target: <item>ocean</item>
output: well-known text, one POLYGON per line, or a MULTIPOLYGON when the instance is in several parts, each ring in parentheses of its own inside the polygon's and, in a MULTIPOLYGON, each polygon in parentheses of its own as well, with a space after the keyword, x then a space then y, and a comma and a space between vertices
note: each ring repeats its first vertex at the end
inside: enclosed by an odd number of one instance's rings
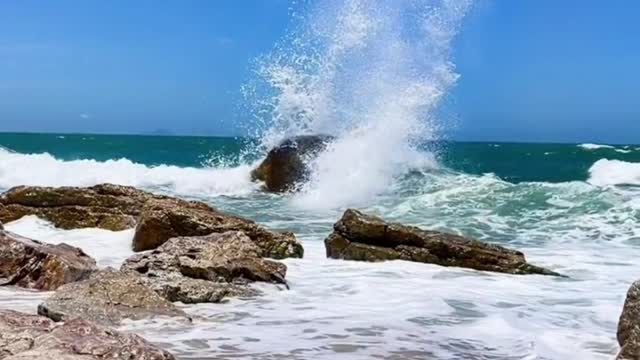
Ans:
MULTIPOLYGON (((264 295, 253 299, 183 306, 195 319, 192 325, 157 320, 125 323, 121 326, 165 347, 182 359, 362 359, 605 360, 617 354, 616 327, 628 287, 640 276, 640 145, 484 143, 445 141, 453 129, 475 119, 457 117, 451 91, 462 76, 455 67, 454 44, 474 3, 470 0, 326 0, 291 2, 291 22, 285 35, 265 54, 247 61, 252 70, 237 107, 238 127, 248 138, 43 134, 0 134, 0 191, 19 185, 86 186, 106 182, 134 186, 148 191, 207 202, 219 210, 250 218, 269 228, 294 232, 305 248, 305 259, 286 259, 290 291, 261 285, 264 295), (405 224, 455 233, 523 251, 530 263, 548 268, 568 277, 518 276, 400 261, 368 263, 327 259, 323 242, 345 209, 352 207, 405 224), (336 139, 309 164, 311 179, 293 194, 267 194, 248 176, 267 150, 289 136, 327 133, 336 139)), ((65 242, 82 248, 102 266, 118 267, 131 253, 132 230, 117 232, 94 229, 60 230, 37 218, 27 217, 5 226, 21 235, 52 243, 65 242)), ((0 307, 33 312, 46 294, 1 287, 0 307)), ((141 116, 130 121, 148 125, 150 131, 157 126, 152 117, 141 116)), ((82 121, 107 126, 110 119, 97 116, 82 121)), ((193 120, 175 115, 187 125, 193 120)))
MULTIPOLYGON (((291 290, 286 291, 262 285, 265 295, 251 300, 232 300, 227 303, 183 306, 197 320, 191 325, 160 321, 130 322, 122 326, 166 347, 184 359, 556 359, 611 359, 618 350, 615 334, 627 287, 639 277, 640 224, 640 146, 631 145, 429 142, 420 147, 429 154, 430 164, 398 174, 371 196, 345 194, 345 186, 316 184, 295 194, 266 194, 249 180, 249 173, 262 156, 254 141, 238 138, 56 134, 0 134, 0 191, 19 185, 86 186, 104 182, 131 185, 150 191, 204 201, 221 210, 251 218, 270 228, 292 230, 305 246, 305 259, 286 259, 291 290), (569 278, 496 274, 407 262, 366 263, 326 259, 323 241, 346 207, 355 207, 393 221, 455 233, 522 250, 530 262, 562 273, 569 278)), ((64 242, 83 248, 103 266, 118 266, 130 254, 131 230, 116 232, 94 229, 60 230, 37 218, 27 217, 5 226, 11 231, 47 242, 64 242)), ((33 312, 45 294, 0 287, 0 307, 33 312)), ((370 187, 357 177, 358 187, 370 187)), ((369 167, 354 167, 357 172, 369 167)))

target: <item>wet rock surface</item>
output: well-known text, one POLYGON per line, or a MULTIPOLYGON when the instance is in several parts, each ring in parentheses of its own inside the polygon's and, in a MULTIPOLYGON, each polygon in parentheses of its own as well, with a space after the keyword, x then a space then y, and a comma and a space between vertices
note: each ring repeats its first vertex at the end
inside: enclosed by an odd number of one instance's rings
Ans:
POLYGON ((180 301, 186 303, 217 302, 228 296, 253 296, 259 293, 247 285, 252 282, 267 282, 286 285, 285 277, 287 268, 284 264, 262 258, 262 249, 243 232, 232 231, 224 233, 216 233, 200 237, 179 237, 171 239, 158 248, 148 253, 134 255, 123 263, 121 270, 127 272, 132 271, 146 277, 150 286, 159 294, 170 301, 180 301))
POLYGON ((364 214, 350 208, 334 226, 334 232, 324 241, 328 258, 368 261, 403 260, 467 268, 478 270, 517 274, 559 275, 552 271, 527 263, 523 253, 500 246, 469 239, 456 235, 422 229, 395 223, 388 223, 377 217, 364 214))
POLYGON ((333 137, 326 135, 306 135, 304 136, 297 136, 284 140, 281 144, 270 150, 265 159, 257 168, 253 170, 251 176, 254 181, 260 181, 264 182, 264 190, 272 192, 281 192, 294 191, 298 185, 308 180, 309 174, 309 169, 306 162, 315 157, 327 147, 328 143, 332 141, 333 137))
POLYGON ((176 359, 173 355, 149 343, 137 335, 126 334, 103 327, 81 319, 72 320, 62 324, 53 322, 45 317, 4 310, 0 310, 0 360, 80 360, 103 359, 171 360, 176 359))
POLYGON ((628 291, 623 309, 619 319, 617 335, 617 339, 621 348, 619 353, 617 359, 622 360, 636 360, 640 359, 640 280, 633 283, 628 291))
POLYGON ((133 247, 135 251, 154 249, 161 245, 169 239, 175 237, 205 236, 214 233, 221 233, 229 231, 242 231, 259 247, 261 256, 279 259, 290 257, 302 257, 304 252, 302 246, 291 232, 276 232, 267 230, 250 220, 221 213, 202 203, 186 203, 180 200, 173 200, 153 201, 148 202, 142 213, 133 240, 133 247))
POLYGON ((136 219, 145 203, 151 199, 165 199, 166 197, 154 195, 132 187, 107 184, 102 184, 86 188, 78 187, 40 187, 22 186, 11 189, 0 197, 0 222, 10 222, 27 215, 34 215, 49 221, 57 227, 65 229, 71 229, 93 227, 116 231, 135 227, 136 219))
POLYGON ((172 237, 185 236, 200 236, 229 231, 243 231, 259 246, 262 255, 275 258, 303 257, 303 248, 292 233, 270 231, 247 219, 222 213, 202 202, 188 201, 170 197, 152 194, 132 187, 107 184, 103 184, 85 188, 79 187, 16 187, 0 196, 0 222, 10 222, 27 215, 34 215, 52 222, 55 226, 65 229, 93 227, 116 231, 136 227, 132 246, 135 251, 140 251, 154 249, 172 237))
POLYGON ((138 320, 152 318, 160 316, 173 317, 188 319, 185 313, 160 296, 149 287, 145 278, 131 273, 125 273, 107 269, 94 273, 89 279, 65 285, 59 288, 54 294, 38 307, 38 313, 55 321, 66 321, 76 318, 88 320, 95 323, 109 326, 119 324, 123 319, 138 320))
POLYGON ((72 282, 88 278, 90 274, 97 270, 95 261, 80 249, 66 244, 48 244, 26 238, 4 230, 0 230, 0 285, 11 285, 25 288, 41 290, 54 290, 63 285, 72 282))

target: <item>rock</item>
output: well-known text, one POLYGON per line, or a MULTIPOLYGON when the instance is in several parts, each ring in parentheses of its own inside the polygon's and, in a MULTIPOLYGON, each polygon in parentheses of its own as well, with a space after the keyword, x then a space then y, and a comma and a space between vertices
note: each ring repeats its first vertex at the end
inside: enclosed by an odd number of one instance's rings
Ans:
POLYGON ((220 212, 204 203, 156 195, 131 187, 106 184, 86 188, 74 187, 53 188, 49 187, 19 187, 11 189, 0 197, 0 222, 14 221, 26 215, 33 215, 46 219, 58 227, 66 229, 93 227, 116 231, 136 227, 132 246, 135 251, 149 250, 156 248, 172 237, 187 236, 199 236, 228 231, 243 231, 261 248, 261 255, 276 258, 303 257, 303 248, 292 233, 286 232, 282 233, 270 231, 249 220, 220 212))
POLYGON ((325 149, 328 143, 333 140, 333 137, 325 135, 307 135, 303 136, 298 136, 284 140, 281 144, 269 151, 266 158, 257 168, 252 171, 251 176, 253 181, 263 181, 265 190, 272 192, 285 192, 295 190, 298 185, 308 179, 309 173, 307 162, 325 149))
POLYGON ((146 278, 130 273, 117 272, 111 269, 95 272, 89 279, 65 285, 61 287, 48 299, 38 307, 38 313, 55 321, 66 321, 76 318, 86 319, 95 323, 109 326, 118 324, 125 319, 138 320, 162 316, 188 318, 185 313, 153 291, 147 284, 146 278))
POLYGON ((220 233, 230 231, 242 231, 260 248, 260 256, 278 259, 290 257, 302 257, 304 252, 303 248, 292 233, 286 232, 282 233, 269 231, 259 226, 255 222, 242 218, 223 214, 202 203, 185 203, 181 201, 164 200, 160 201, 149 201, 141 215, 133 240, 133 251, 140 251, 154 249, 161 245, 169 239, 175 237, 205 236, 214 233, 220 233))
POLYGON ((23 186, 14 188, 3 194, 0 198, 0 222, 8 222, 17 220, 26 215, 34 215, 49 221, 57 227, 65 229, 71 229, 93 227, 116 231, 135 227, 137 217, 146 202, 151 199, 167 199, 167 197, 154 195, 131 187, 107 184, 103 184, 86 188, 74 187, 62 187, 58 188, 46 187, 31 187, 23 186))
POLYGON ((54 322, 44 317, 5 310, 0 310, 0 360, 90 360, 113 359, 162 360, 174 360, 175 356, 149 343, 137 335, 122 333, 96 325, 81 319, 75 319, 62 324, 54 322))
POLYGON ((437 264, 443 266, 451 266, 469 268, 477 270, 499 272, 513 274, 530 274, 559 275, 549 270, 528 264, 521 252, 451 234, 425 230, 395 223, 388 223, 377 217, 366 215, 356 210, 349 209, 344 214, 341 220, 334 225, 334 231, 325 241, 326 251, 329 258, 367 261, 400 260, 437 264))
POLYGON ((147 277, 150 285, 156 292, 170 301, 180 301, 184 303, 218 302, 227 296, 248 296, 257 295, 256 291, 246 286, 248 283, 258 281, 285 284, 286 266, 281 263, 260 258, 262 251, 245 233, 232 231, 223 233, 215 233, 201 237, 179 237, 171 239, 152 252, 137 254, 125 261, 121 269, 123 271, 133 271, 147 277))
POLYGON ((92 272, 96 271, 96 262, 80 249, 63 243, 55 245, 43 243, 22 237, 4 230, 0 230, 0 285, 12 285, 26 288, 42 290, 54 290, 65 284, 87 278, 92 272))
POLYGON ((633 283, 628 291, 623 309, 618 324, 617 338, 621 348, 619 353, 617 359, 622 360, 640 360, 640 280, 633 283))

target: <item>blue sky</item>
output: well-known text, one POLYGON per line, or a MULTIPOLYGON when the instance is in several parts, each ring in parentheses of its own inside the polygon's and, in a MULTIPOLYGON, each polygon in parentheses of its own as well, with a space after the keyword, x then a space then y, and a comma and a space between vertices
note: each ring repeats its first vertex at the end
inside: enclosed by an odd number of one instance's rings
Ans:
MULTIPOLYGON (((164 0, 58 1, 4 0, 0 2, 0 131, 143 133, 161 129, 187 134, 229 135, 238 133, 237 125, 242 119, 240 87, 249 79, 252 59, 269 51, 289 26, 289 0, 164 0)), ((640 143, 640 3, 634 1, 478 0, 455 44, 455 61, 462 77, 445 104, 443 115, 459 125, 448 132, 453 138, 467 140, 557 141, 640 143)))

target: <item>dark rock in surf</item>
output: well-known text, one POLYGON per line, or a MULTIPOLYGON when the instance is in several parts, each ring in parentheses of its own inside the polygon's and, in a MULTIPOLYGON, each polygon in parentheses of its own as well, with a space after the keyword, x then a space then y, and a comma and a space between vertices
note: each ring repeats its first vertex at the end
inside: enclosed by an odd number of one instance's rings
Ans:
POLYGON ((65 284, 87 278, 93 272, 97 270, 95 261, 80 249, 66 244, 48 244, 22 237, 4 230, 0 230, 0 285, 11 285, 25 288, 41 290, 54 290, 65 284))
POLYGON ((140 274, 148 279, 148 284, 159 294, 170 301, 179 301, 185 303, 220 302, 224 298, 230 296, 254 296, 259 293, 247 285, 252 282, 260 281, 286 285, 285 277, 287 268, 284 264, 261 258, 262 251, 251 239, 241 232, 232 231, 220 234, 212 234, 201 237, 179 237, 170 239, 158 248, 148 253, 134 255, 123 263, 121 271, 132 271, 140 274))
POLYGON ((451 234, 427 230, 395 223, 388 223, 377 217, 364 214, 350 208, 334 226, 334 231, 325 241, 328 258, 367 261, 402 260, 435 264, 443 266, 451 266, 469 268, 477 270, 516 274, 528 274, 559 275, 552 271, 529 264, 521 252, 451 234))
POLYGON ((118 332, 92 323, 82 319, 76 319, 62 323, 56 323, 42 316, 26 314, 7 310, 0 310, 0 360, 90 360, 113 359, 164 360, 175 360, 172 354, 153 345, 137 335, 118 332))
POLYGON ((317 156, 320 152, 324 150, 333 137, 325 135, 306 135, 291 138, 284 140, 281 144, 269 151, 265 160, 255 169, 251 173, 252 180, 264 182, 264 190, 271 192, 285 192, 295 190, 298 185, 308 179, 309 173, 307 162, 317 156))
POLYGON ((54 294, 38 307, 38 313, 55 321, 66 321, 77 318, 86 319, 96 323, 110 326, 119 324, 123 319, 138 320, 152 318, 161 316, 188 319, 187 315, 170 302, 160 296, 149 287, 145 278, 133 273, 126 273, 107 269, 94 273, 89 279, 64 285, 58 289, 54 294))
POLYGON ((107 184, 103 184, 85 188, 79 187, 16 187, 0 196, 0 222, 10 222, 27 215, 34 215, 52 222, 55 226, 65 229, 93 227, 116 231, 136 227, 132 246, 135 251, 142 251, 156 248, 171 238, 182 236, 201 236, 229 231, 243 231, 261 250, 261 256, 280 258, 303 256, 303 248, 292 233, 270 231, 247 219, 222 213, 202 202, 183 200, 166 196, 152 194, 132 187, 107 184))
POLYGON ((623 309, 619 319, 617 335, 617 339, 621 348, 619 353, 617 359, 622 360, 640 360, 640 280, 632 284, 628 291, 623 309))

